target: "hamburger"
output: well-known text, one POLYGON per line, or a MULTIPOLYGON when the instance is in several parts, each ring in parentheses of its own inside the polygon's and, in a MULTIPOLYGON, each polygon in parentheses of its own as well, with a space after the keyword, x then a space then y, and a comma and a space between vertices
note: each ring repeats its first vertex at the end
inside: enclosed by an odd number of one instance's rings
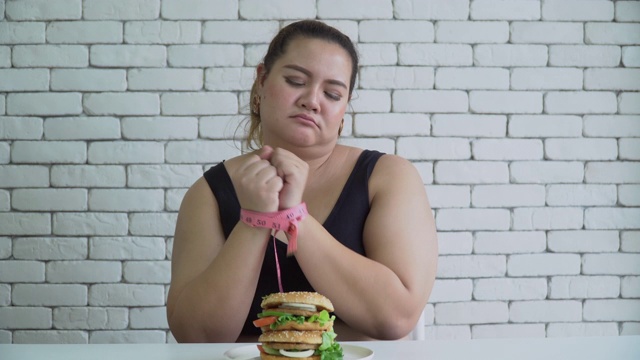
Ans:
POLYGON ((335 341, 336 335, 333 329, 334 316, 329 314, 335 310, 330 300, 322 295, 314 292, 288 292, 286 293, 276 293, 265 296, 261 304, 263 311, 258 315, 258 319, 254 321, 254 325, 261 328, 262 334, 258 339, 261 343, 258 347, 260 351, 261 360, 283 360, 290 358, 316 360, 340 360, 344 357, 341 346, 335 341))

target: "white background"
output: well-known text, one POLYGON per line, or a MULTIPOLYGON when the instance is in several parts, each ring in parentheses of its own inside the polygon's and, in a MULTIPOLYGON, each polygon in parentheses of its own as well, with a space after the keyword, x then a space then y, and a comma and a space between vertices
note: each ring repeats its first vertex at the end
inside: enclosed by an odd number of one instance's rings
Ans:
POLYGON ((357 42, 362 61, 352 115, 347 117, 342 143, 398 154, 413 161, 424 179, 439 230, 440 255, 437 281, 425 313, 427 339, 640 334, 640 1, 573 0, 316 0, 0 0, 0 343, 50 343, 172 342, 163 308, 169 279, 172 239, 177 213, 184 192, 209 166, 241 153, 233 135, 244 116, 255 69, 277 29, 293 20, 315 17, 339 28, 357 42))

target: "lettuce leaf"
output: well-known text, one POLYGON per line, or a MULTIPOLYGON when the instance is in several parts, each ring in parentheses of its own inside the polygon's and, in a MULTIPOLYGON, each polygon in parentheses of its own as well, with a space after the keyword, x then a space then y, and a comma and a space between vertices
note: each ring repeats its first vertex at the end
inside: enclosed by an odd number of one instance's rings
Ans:
POLYGON ((343 360, 343 349, 338 343, 334 341, 337 335, 334 331, 328 331, 323 333, 322 338, 322 343, 316 352, 316 355, 320 355, 322 360, 343 360))
POLYGON ((328 349, 320 352, 320 354, 321 360, 343 360, 343 350, 339 344, 335 343, 328 349))
POLYGON ((305 321, 310 322, 318 322, 322 327, 329 321, 335 320, 335 316, 330 316, 326 310, 323 310, 319 313, 307 318, 303 316, 299 315, 293 315, 285 312, 272 310, 266 310, 258 314, 258 318, 261 318, 269 316, 274 316, 279 317, 274 324, 273 322, 270 326, 271 329, 276 329, 280 325, 282 325, 290 321, 294 321, 299 324, 303 324, 305 321))
POLYGON ((277 328, 277 327, 286 323, 290 321, 293 321, 299 324, 303 324, 305 321, 305 317, 303 316, 299 316, 286 314, 286 315, 281 316, 273 323, 269 325, 272 330, 277 328))
POLYGON ((317 322, 322 326, 324 326, 326 322, 332 321, 335 320, 335 316, 330 316, 328 311, 324 310, 323 310, 318 313, 320 314, 313 315, 306 321, 311 322, 317 322))
POLYGON ((335 332, 331 331, 327 331, 322 334, 322 344, 319 346, 318 350, 323 351, 330 348, 334 343, 334 339, 338 336, 335 332))
POLYGON ((271 355, 275 355, 279 356, 281 355, 279 351, 277 350, 264 345, 265 344, 262 344, 262 348, 264 352, 271 355))

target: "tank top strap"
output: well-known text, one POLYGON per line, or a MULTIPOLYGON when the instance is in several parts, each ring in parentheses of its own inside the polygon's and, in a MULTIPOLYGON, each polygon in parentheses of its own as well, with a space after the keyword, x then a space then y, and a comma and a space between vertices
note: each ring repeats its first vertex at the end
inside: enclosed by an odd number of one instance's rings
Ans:
POLYGON ((240 212, 240 205, 231 179, 222 162, 208 169, 203 175, 214 195, 218 204, 220 219, 225 237, 227 238, 239 220, 240 212))

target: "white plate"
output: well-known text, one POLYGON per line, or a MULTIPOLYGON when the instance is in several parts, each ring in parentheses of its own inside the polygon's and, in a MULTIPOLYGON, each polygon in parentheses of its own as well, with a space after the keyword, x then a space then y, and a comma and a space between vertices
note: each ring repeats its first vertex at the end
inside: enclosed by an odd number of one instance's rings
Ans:
MULTIPOLYGON (((235 348, 229 350, 224 353, 225 358, 231 360, 260 360, 259 351, 256 345, 249 345, 235 348)), ((344 354, 344 360, 362 360, 373 359, 374 354, 372 350, 364 347, 346 344, 341 344, 344 354)))

